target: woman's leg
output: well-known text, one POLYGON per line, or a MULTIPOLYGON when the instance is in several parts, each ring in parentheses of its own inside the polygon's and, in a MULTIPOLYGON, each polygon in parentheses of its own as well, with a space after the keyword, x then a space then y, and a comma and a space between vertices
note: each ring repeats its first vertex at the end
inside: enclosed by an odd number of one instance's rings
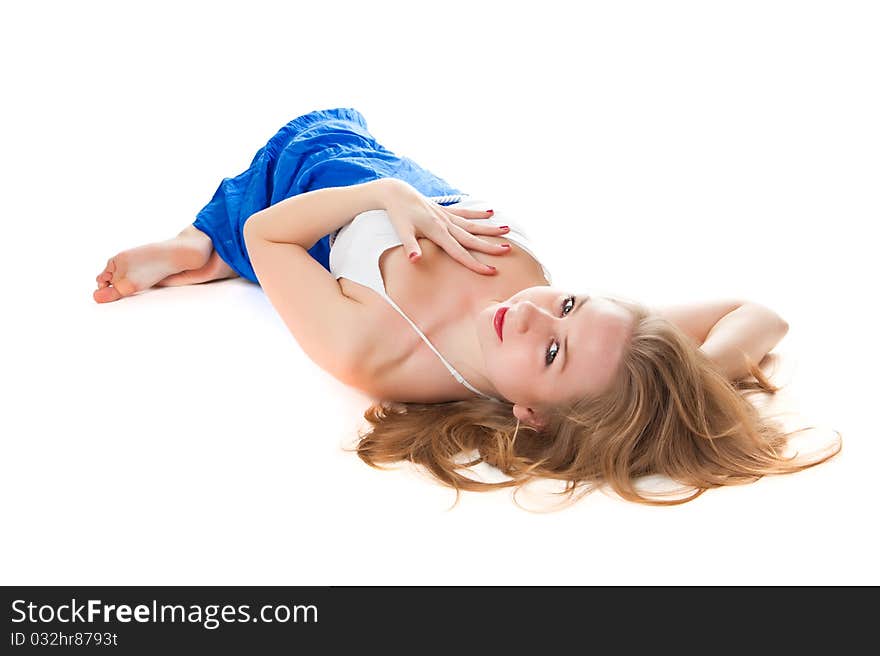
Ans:
POLYGON ((121 252, 109 259, 103 272, 96 277, 98 288, 93 294, 94 300, 99 303, 115 301, 161 283, 165 286, 192 284, 220 278, 234 277, 234 273, 218 257, 212 258, 213 245, 209 236, 190 224, 174 238, 145 245, 121 252))

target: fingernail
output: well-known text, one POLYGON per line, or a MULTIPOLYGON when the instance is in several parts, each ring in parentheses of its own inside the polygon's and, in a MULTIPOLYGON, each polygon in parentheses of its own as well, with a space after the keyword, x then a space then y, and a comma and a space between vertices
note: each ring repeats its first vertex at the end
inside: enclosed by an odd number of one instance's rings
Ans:
POLYGON ((491 269, 493 271, 497 271, 496 267, 489 265, 487 265, 489 269, 491 269))
POLYGON ((411 252, 409 256, 410 260, 413 261, 418 257, 418 253, 416 252, 411 252))
POLYGON ((487 209, 489 210, 484 210, 489 213, 493 213, 495 211, 492 209, 487 209))
POLYGON ((509 226, 505 226, 507 225, 503 226, 499 226, 499 229, 506 231, 510 230, 509 229, 509 226))
POLYGON ((510 244, 504 243, 500 245, 502 246, 501 247, 509 249, 511 248, 510 244))

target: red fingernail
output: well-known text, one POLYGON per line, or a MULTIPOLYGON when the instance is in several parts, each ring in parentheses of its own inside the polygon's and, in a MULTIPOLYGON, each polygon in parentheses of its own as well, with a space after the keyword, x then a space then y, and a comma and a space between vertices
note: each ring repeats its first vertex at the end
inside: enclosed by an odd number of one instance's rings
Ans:
POLYGON ((504 230, 509 230, 509 226, 505 226, 507 225, 503 226, 499 226, 499 229, 504 230))
POLYGON ((489 269, 491 269, 493 271, 497 271, 496 267, 489 265, 487 265, 489 269))
POLYGON ((505 248, 511 248, 510 244, 504 243, 500 245, 505 248))
POLYGON ((411 252, 409 256, 410 260, 414 260, 418 257, 418 253, 416 252, 411 252))
POLYGON ((484 210, 487 212, 492 213, 495 211, 493 209, 484 210))

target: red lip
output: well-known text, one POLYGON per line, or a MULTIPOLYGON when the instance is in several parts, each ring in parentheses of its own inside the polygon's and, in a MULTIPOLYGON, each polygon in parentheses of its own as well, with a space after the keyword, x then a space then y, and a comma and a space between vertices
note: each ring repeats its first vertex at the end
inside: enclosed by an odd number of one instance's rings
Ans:
POLYGON ((507 307, 501 307, 495 313, 493 321, 496 332, 498 335, 500 340, 503 341, 502 331, 503 327, 504 319, 506 313, 509 308, 507 307))

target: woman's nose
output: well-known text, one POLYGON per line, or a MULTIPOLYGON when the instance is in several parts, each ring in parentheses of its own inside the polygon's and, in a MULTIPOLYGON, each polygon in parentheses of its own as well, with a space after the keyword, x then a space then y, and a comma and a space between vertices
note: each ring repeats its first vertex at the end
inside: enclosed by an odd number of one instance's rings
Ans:
POLYGON ((518 332, 522 333, 527 331, 533 329, 547 320, 553 318, 544 309, 529 301, 524 301, 520 303, 519 311, 518 332))

